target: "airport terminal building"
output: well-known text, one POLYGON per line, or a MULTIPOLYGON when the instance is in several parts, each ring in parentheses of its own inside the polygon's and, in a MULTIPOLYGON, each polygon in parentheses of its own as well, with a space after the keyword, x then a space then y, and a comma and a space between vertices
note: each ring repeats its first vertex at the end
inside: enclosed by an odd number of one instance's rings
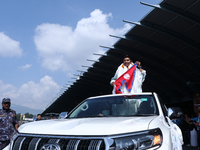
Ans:
POLYGON ((187 111, 193 111, 193 104, 200 102, 200 34, 200 0, 164 0, 158 4, 149 4, 141 2, 144 7, 152 7, 152 11, 138 22, 135 20, 125 20, 123 21, 134 25, 124 36, 110 35, 110 38, 116 38, 119 40, 110 47, 104 45, 100 46, 107 49, 106 53, 100 56, 98 60, 88 60, 90 61, 94 61, 93 65, 88 67, 87 71, 80 71, 79 79, 74 82, 54 101, 42 113, 43 115, 47 113, 57 113, 69 111, 86 98, 99 95, 111 94, 112 88, 110 81, 114 74, 117 68, 122 62, 123 56, 126 54, 130 55, 134 61, 138 60, 142 62, 142 67, 148 72, 143 87, 143 92, 155 92, 160 95, 167 106, 178 106, 188 113, 187 111))

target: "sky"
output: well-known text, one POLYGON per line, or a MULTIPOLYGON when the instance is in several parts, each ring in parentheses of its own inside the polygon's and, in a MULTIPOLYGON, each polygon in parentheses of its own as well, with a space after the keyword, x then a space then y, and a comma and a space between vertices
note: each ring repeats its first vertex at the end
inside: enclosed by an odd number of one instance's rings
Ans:
MULTIPOLYGON (((0 0, 0 82, 0 99, 7 97, 11 98, 11 103, 36 109, 43 110, 57 98, 60 94, 66 90, 71 82, 75 82, 77 77, 76 74, 81 74, 77 70, 87 71, 87 68, 81 66, 91 66, 92 62, 87 61, 87 59, 97 60, 99 56, 94 55, 93 53, 101 54, 105 53, 107 49, 103 49, 98 45, 111 46, 118 40, 108 35, 123 35, 134 25, 123 22, 125 20, 136 22, 139 21, 152 10, 152 8, 141 4, 139 0, 65 0, 0 0)), ((142 2, 153 4, 158 4, 161 0, 146 0, 142 2)))

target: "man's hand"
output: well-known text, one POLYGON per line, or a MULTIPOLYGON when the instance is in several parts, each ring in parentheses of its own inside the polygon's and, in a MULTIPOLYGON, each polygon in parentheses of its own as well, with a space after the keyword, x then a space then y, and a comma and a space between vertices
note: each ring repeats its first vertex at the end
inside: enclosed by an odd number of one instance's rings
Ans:
POLYGON ((18 128, 18 124, 14 124, 16 125, 14 127, 16 131, 18 128))
POLYGON ((136 63, 139 68, 141 66, 141 62, 137 61, 134 63, 136 63))
POLYGON ((195 123, 195 126, 199 126, 199 123, 195 123))
POLYGON ((104 115, 100 113, 99 116, 104 116, 104 115))
POLYGON ((141 62, 137 61, 134 63, 136 63, 138 68, 140 71, 141 73, 143 70, 141 67, 141 62))
POLYGON ((112 82, 111 85, 114 86, 115 84, 115 82, 112 82))

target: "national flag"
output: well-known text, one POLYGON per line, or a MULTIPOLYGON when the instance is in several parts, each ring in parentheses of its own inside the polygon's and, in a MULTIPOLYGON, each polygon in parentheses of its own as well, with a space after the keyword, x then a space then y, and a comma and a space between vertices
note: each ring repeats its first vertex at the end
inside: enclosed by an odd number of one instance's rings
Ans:
POLYGON ((115 92, 116 94, 120 94, 122 93, 121 90, 122 85, 125 83, 125 85, 126 89, 130 92, 132 88, 134 80, 136 70, 137 64, 135 63, 132 67, 119 77, 115 82, 115 92))

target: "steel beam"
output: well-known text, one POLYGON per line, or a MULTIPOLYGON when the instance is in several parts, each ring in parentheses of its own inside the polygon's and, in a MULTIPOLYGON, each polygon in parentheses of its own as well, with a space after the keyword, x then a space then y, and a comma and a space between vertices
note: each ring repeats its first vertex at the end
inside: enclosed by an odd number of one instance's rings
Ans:
POLYGON ((171 6, 163 4, 161 5, 154 5, 142 2, 140 2, 141 4, 155 8, 160 9, 164 11, 166 11, 174 14, 178 16, 180 16, 197 24, 200 25, 200 18, 193 15, 189 13, 187 13, 187 12, 171 6))
POLYGON ((150 41, 146 39, 141 38, 134 36, 127 35, 125 36, 118 36, 110 35, 113 37, 122 39, 132 41, 134 41, 145 44, 158 49, 163 51, 164 52, 172 56, 180 61, 184 64, 191 68, 191 69, 199 75, 200 75, 200 70, 196 69, 196 68, 200 67, 194 63, 190 61, 185 57, 180 54, 179 54, 172 50, 166 47, 154 42, 150 41))
POLYGON ((175 38, 189 46, 190 46, 198 51, 200 51, 200 45, 195 42, 189 38, 188 38, 185 36, 175 32, 164 27, 148 22, 143 21, 139 22, 134 22, 123 20, 125 22, 133 24, 137 26, 141 26, 142 27, 151 29, 165 34, 173 37, 174 38, 175 38))

